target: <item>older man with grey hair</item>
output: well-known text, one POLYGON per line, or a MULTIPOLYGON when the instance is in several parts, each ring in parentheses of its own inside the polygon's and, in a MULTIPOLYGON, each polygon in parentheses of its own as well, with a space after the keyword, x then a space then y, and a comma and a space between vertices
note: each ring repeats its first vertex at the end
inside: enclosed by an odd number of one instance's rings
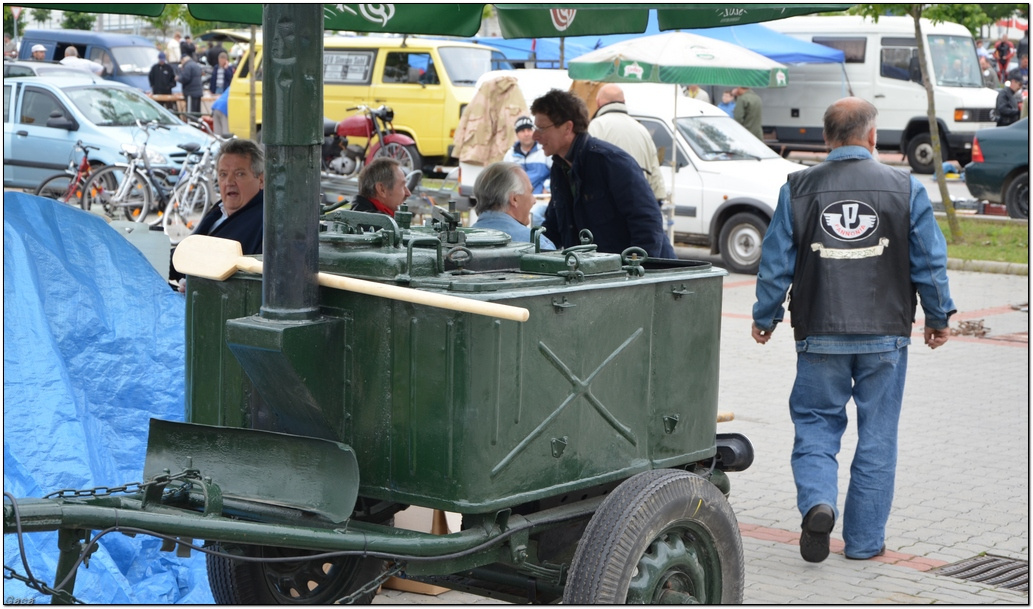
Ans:
MULTIPOLYGON (((474 186, 474 191, 477 202, 475 210, 478 219, 473 228, 499 230, 508 234, 515 243, 531 243, 531 209, 535 203, 532 186, 528 175, 518 164, 510 162, 498 162, 489 166, 477 176, 474 186)), ((555 245, 543 235, 540 239, 541 250, 556 250, 555 245)))
POLYGON ((799 551, 806 562, 822 562, 830 552, 830 534, 838 517, 838 457, 847 421, 846 403, 852 399, 857 412, 857 438, 842 515, 845 558, 863 560, 886 553, 886 527, 893 499, 899 423, 908 358, 919 296, 924 314, 924 343, 933 350, 945 344, 950 336, 949 319, 955 311, 946 273, 947 248, 924 186, 906 171, 881 164, 876 157, 877 108, 869 101, 848 96, 833 103, 824 115, 824 138, 831 151, 823 163, 788 176, 764 239, 756 287, 752 334, 757 343, 766 345, 784 314, 783 304, 791 287, 790 311, 797 358, 797 376, 789 398, 789 411, 796 433, 790 461, 797 489, 797 506, 803 517, 799 551))
POLYGON ((358 177, 358 195, 354 198, 351 210, 383 214, 393 217, 398 209, 411 194, 406 185, 406 177, 398 161, 388 157, 377 157, 362 169, 358 177))

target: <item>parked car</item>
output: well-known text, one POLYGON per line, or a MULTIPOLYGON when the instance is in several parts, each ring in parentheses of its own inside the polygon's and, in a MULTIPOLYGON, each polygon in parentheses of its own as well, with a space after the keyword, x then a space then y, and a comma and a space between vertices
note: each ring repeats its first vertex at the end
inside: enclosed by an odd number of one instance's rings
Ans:
POLYGON ((24 76, 81 76, 83 71, 68 67, 58 62, 46 61, 4 61, 3 66, 3 77, 5 78, 24 76))
POLYGON ((136 122, 156 121, 165 128, 154 130, 147 142, 148 155, 153 166, 162 168, 174 176, 188 154, 177 145, 193 142, 208 146, 212 137, 186 124, 135 88, 95 77, 84 72, 73 77, 23 77, 4 79, 4 187, 36 188, 43 179, 66 168, 75 159, 74 146, 77 141, 100 148, 89 156, 100 166, 126 161, 121 154, 123 148, 144 144, 144 133, 136 122))
MULTIPOLYGON (((708 246, 714 254, 720 253, 728 270, 741 273, 755 273, 759 265, 762 240, 777 204, 778 194, 789 173, 804 169, 803 165, 786 161, 716 106, 676 94, 675 85, 637 83, 622 84, 629 112, 651 133, 660 158, 661 170, 668 188, 674 205, 673 232, 677 241, 708 246), (676 152, 677 163, 676 178, 672 180, 672 156, 676 152)), ((536 97, 552 88, 569 89, 571 82, 563 70, 508 70, 485 74, 480 83, 503 74, 517 78, 528 106, 536 97)), ((460 194, 470 196, 476 175, 484 168, 463 162, 460 166, 460 194)))
POLYGON ((1029 219, 1029 118, 1024 118, 1008 126, 981 130, 976 133, 973 143, 972 162, 965 166, 965 183, 974 198, 1005 205, 1010 217, 1029 219))

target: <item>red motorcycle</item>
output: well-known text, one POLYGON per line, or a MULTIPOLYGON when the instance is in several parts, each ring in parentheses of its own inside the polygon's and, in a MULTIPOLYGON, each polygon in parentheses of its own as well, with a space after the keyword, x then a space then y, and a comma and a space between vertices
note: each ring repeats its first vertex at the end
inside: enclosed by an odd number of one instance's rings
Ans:
POLYGON ((403 134, 395 132, 392 124, 394 111, 385 105, 375 109, 363 105, 349 109, 362 111, 337 123, 329 119, 324 119, 324 141, 322 147, 322 163, 324 171, 347 177, 354 176, 375 157, 384 156, 398 160, 404 174, 421 169, 421 158, 413 139, 403 134), (365 145, 349 144, 348 136, 365 139, 365 145))

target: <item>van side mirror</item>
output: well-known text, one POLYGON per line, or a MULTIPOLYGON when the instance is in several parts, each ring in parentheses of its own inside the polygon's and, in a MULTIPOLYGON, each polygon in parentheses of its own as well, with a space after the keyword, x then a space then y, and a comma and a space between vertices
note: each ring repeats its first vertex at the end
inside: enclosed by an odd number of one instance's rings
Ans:
POLYGON ((921 69, 918 57, 912 56, 909 62, 909 77, 911 81, 922 85, 922 78, 921 69))
POLYGON ((50 114, 46 124, 48 128, 64 129, 68 131, 74 131, 78 129, 78 125, 75 121, 68 118, 59 110, 53 110, 50 114))

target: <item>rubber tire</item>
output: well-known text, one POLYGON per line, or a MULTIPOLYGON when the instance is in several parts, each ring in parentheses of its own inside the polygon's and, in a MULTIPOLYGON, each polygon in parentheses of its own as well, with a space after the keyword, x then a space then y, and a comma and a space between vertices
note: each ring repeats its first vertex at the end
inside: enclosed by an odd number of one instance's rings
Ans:
MULTIPOLYGON (((84 210, 89 211, 96 202, 98 197, 106 212, 109 216, 114 217, 115 211, 110 199, 118 189, 119 181, 118 172, 125 174, 126 167, 112 165, 103 168, 93 173, 90 179, 84 186, 84 195, 81 205, 84 210)), ((121 207, 126 219, 136 222, 143 222, 153 208, 151 187, 146 178, 139 171, 134 171, 130 179, 134 180, 130 193, 130 204, 121 207)), ((123 174, 122 179, 127 179, 123 174)))
POLYGON ((1030 200, 1029 187, 1029 174, 1026 170, 1012 179, 1004 193, 1003 198, 1009 217, 1019 219, 1029 219, 1029 204, 1030 200))
MULTIPOLYGON (((328 604, 348 595, 382 574, 387 565, 381 560, 354 557, 346 557, 325 561, 303 561, 288 563, 264 563, 236 561, 226 557, 206 554, 207 570, 210 587, 216 603, 241 605, 302 604, 328 604), (298 595, 291 595, 289 589, 293 589, 298 595), (317 584, 310 589, 308 583, 317 584), (330 576, 321 578, 324 573, 330 576)), ((232 548, 245 556, 264 557, 303 556, 307 551, 269 547, 239 545, 232 548)), ((375 590, 357 599, 356 604, 370 604, 376 594, 375 590)), ((217 542, 208 546, 217 551, 225 551, 226 547, 217 542)))
POLYGON ((63 203, 77 207, 80 205, 81 193, 81 188, 76 192, 69 193, 69 185, 75 178, 66 173, 61 173, 49 177, 43 181, 35 191, 35 195, 51 199, 63 203))
POLYGON ((563 604, 657 604, 663 601, 710 603, 742 603, 744 583, 744 556, 737 521, 729 503, 718 488, 698 475, 681 470, 659 469, 639 474, 625 481, 606 498, 592 518, 578 546, 569 570, 563 597, 563 604), (662 599, 661 595, 670 593, 668 587, 681 593, 684 597, 662 599))
POLYGON ((407 175, 413 171, 422 169, 422 159, 417 149, 414 145, 403 145, 396 142, 390 142, 378 149, 374 157, 386 157, 393 158, 400 163, 403 175, 407 175))
POLYGON ((719 238, 719 247, 723 261, 731 272, 746 274, 756 274, 758 270, 761 256, 762 243, 767 227, 767 222, 758 215, 748 212, 740 212, 730 217, 722 226, 719 238))
MULTIPOLYGON (((923 174, 931 174, 935 173, 935 166, 932 161, 933 152, 931 138, 930 134, 926 132, 915 136, 909 142, 907 148, 906 155, 909 165, 914 173, 923 174)), ((944 142, 941 136, 941 163, 949 159, 949 147, 943 147, 944 142)))

